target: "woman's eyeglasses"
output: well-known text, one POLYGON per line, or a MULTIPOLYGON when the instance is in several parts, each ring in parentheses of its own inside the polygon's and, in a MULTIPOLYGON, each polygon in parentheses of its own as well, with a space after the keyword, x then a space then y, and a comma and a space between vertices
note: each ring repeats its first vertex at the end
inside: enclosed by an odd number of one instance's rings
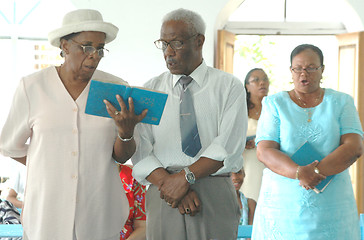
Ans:
POLYGON ((85 55, 86 54, 88 56, 94 54, 96 51, 100 58, 105 57, 109 52, 110 51, 104 48, 102 48, 96 49, 95 47, 81 44, 76 41, 72 39, 69 40, 71 40, 79 46, 81 47, 85 55))
POLYGON ((322 68, 324 66, 319 66, 321 67, 317 67, 313 68, 314 67, 303 68, 299 67, 295 68, 291 68, 291 70, 295 73, 301 73, 305 71, 307 72, 305 73, 313 73, 322 68))

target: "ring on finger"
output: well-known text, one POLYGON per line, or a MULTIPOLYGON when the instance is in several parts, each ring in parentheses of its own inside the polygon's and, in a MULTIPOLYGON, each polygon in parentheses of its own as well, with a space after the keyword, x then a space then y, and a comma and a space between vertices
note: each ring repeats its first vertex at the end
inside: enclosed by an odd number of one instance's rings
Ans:
POLYGON ((170 207, 172 204, 173 203, 167 202, 167 203, 170 207))
POLYGON ((187 214, 188 214, 192 211, 188 208, 185 208, 186 215, 187 214))
POLYGON ((118 111, 115 111, 114 114, 117 115, 121 112, 118 111))

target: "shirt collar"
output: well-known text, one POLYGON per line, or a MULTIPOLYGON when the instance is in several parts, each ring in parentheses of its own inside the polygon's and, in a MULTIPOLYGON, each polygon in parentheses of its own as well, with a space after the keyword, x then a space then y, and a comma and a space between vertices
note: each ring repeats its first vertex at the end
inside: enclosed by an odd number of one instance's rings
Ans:
MULTIPOLYGON (((207 66, 204 60, 202 62, 189 76, 191 76, 198 85, 199 86, 201 87, 203 84, 204 78, 207 71, 207 66)), ((173 79, 173 86, 176 86, 181 76, 185 76, 183 75, 172 75, 173 79)))

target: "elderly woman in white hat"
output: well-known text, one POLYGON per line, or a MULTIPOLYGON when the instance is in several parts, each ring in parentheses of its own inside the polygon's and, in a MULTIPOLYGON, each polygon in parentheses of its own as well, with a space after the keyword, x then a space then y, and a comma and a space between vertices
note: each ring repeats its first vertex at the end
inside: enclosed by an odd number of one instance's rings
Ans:
MULTIPOLYGON (((24 239, 38 240, 99 239, 108 240, 121 238, 119 234, 129 212, 128 201, 123 193, 123 189, 114 160, 122 163, 129 159, 136 149, 133 134, 135 125, 146 115, 146 110, 140 115, 135 115, 133 111, 127 109, 121 98, 117 98, 122 111, 118 112, 108 101, 104 103, 112 119, 94 116, 85 114, 85 107, 89 90, 90 79, 94 79, 123 84, 128 84, 121 79, 96 69, 101 59, 107 51, 104 47, 105 43, 111 42, 117 36, 118 28, 110 23, 104 22, 100 13, 94 10, 82 9, 65 14, 62 27, 49 33, 50 44, 62 48, 61 54, 64 58, 64 64, 58 67, 51 67, 22 78, 14 97, 13 104, 0 138, 0 149, 1 153, 27 165, 28 172, 23 214, 24 239)), ((129 109, 133 109, 133 101, 129 99, 129 109)))

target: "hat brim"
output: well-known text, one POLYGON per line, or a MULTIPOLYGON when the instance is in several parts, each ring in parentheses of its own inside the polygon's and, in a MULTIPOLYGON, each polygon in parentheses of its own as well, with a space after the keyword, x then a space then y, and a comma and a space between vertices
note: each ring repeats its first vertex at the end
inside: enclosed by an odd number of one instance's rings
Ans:
POLYGON ((60 38, 68 35, 74 33, 89 31, 102 32, 106 34, 105 44, 106 43, 108 43, 114 40, 116 37, 119 29, 114 25, 110 23, 97 21, 87 21, 89 22, 84 22, 77 24, 72 24, 64 26, 53 31, 48 34, 48 39, 52 46, 59 47, 60 47, 60 38))

